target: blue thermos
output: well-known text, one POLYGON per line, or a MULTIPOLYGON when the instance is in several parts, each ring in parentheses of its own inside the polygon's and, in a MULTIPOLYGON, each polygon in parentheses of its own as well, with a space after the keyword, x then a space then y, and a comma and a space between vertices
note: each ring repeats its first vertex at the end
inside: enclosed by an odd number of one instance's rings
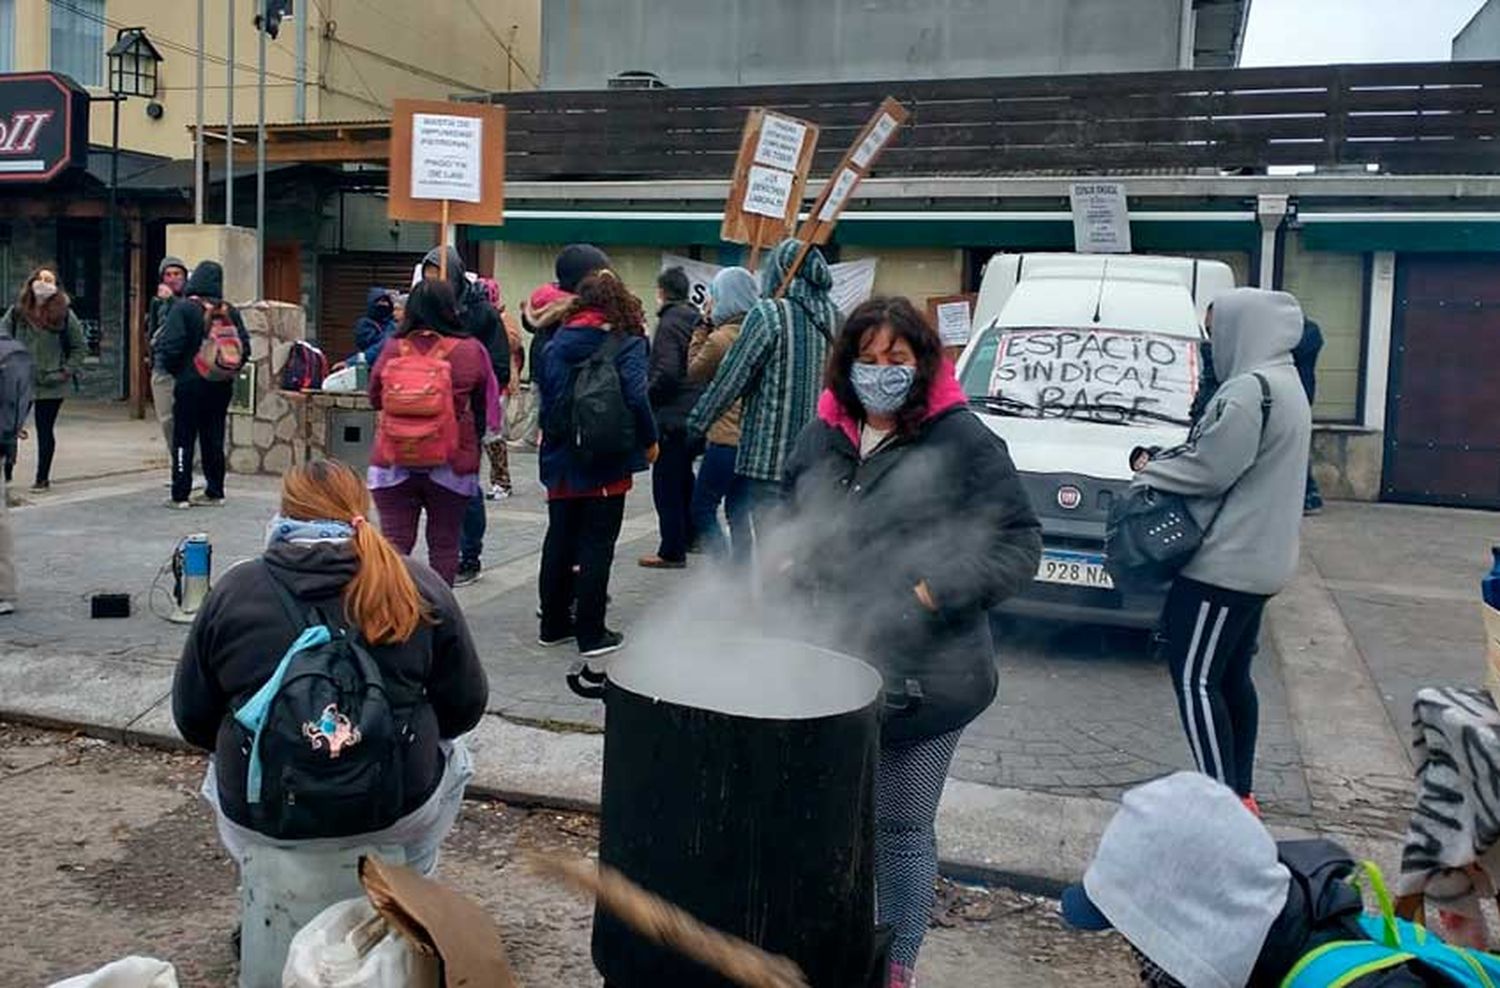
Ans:
POLYGON ((1490 607, 1500 611, 1500 546, 1493 546, 1492 550, 1493 562, 1492 569, 1481 581, 1482 595, 1484 602, 1490 607))
POLYGON ((212 547, 207 534, 200 533, 186 536, 178 546, 176 565, 178 571, 177 600, 180 612, 186 615, 196 614, 207 594, 210 586, 212 547))

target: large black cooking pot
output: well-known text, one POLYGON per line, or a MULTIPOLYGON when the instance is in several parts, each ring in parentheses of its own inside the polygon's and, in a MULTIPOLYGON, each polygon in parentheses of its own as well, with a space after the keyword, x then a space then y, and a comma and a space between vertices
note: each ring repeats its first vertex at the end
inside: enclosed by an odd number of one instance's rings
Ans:
MULTIPOLYGON (((774 641, 727 641, 687 649, 644 649, 623 653, 603 676, 578 665, 567 678, 575 693, 606 700, 600 859, 638 884, 685 909, 700 920, 798 962, 814 988, 853 988, 882 983, 884 959, 876 954, 874 920, 873 788, 882 697, 882 677, 863 661, 806 645, 774 641)), ((724 986, 731 984, 693 962, 643 939, 600 911, 593 926, 593 960, 610 988, 724 986)))

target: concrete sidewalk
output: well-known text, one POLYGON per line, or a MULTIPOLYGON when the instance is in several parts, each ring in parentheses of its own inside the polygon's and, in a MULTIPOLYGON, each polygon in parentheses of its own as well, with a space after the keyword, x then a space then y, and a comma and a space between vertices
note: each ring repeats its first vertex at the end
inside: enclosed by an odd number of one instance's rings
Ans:
MULTIPOLYGON (((1263 756, 1271 821, 1283 833, 1327 833, 1393 867, 1412 788, 1401 711, 1415 683, 1477 682, 1482 674, 1482 640, 1464 589, 1495 528, 1493 514, 1338 504, 1306 526, 1307 551, 1296 582, 1272 605, 1256 677, 1263 693, 1263 756), (1412 651, 1411 642, 1445 642, 1443 651, 1412 651), (1464 613, 1474 622, 1467 646, 1464 613)), ((216 572, 259 551, 264 522, 276 506, 276 479, 231 477, 228 507, 178 514, 161 509, 163 476, 155 423, 123 420, 123 408, 102 405, 98 414, 64 415, 59 449, 108 471, 132 465, 145 471, 93 480, 76 471, 65 481, 61 451, 56 489, 15 514, 23 587, 20 613, 0 621, 0 715, 167 745, 179 744, 168 710, 171 673, 185 631, 152 615, 166 608, 161 583, 152 580, 181 534, 204 529, 213 536, 216 572), (138 613, 125 621, 88 621, 87 596, 98 589, 133 592, 138 613)), ((941 809, 940 850, 947 869, 1044 889, 1078 876, 1125 786, 1188 764, 1165 676, 1151 657, 1079 646, 1068 634, 1002 645, 1000 700, 964 739, 941 809)), ((489 506, 492 528, 484 581, 459 592, 492 679, 490 713, 472 739, 479 756, 478 791, 527 803, 571 807, 596 805, 602 764, 602 706, 567 695, 561 678, 571 658, 535 648, 534 581, 545 517, 529 457, 517 456, 517 498, 489 506)), ((648 490, 632 494, 614 582, 615 614, 627 630, 693 576, 639 570, 631 557, 655 547, 648 490)))

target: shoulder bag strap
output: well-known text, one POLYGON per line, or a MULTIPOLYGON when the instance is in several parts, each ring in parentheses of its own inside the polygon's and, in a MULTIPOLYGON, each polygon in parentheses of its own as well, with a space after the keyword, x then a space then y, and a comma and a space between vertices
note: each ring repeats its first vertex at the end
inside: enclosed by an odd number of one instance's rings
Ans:
POLYGON ((612 362, 623 350, 628 340, 628 335, 623 331, 612 330, 600 348, 595 352, 595 356, 603 362, 612 362))
POLYGON ((262 558, 261 565, 287 616, 299 632, 313 626, 310 613, 302 608, 290 591, 275 574, 269 562, 262 558))

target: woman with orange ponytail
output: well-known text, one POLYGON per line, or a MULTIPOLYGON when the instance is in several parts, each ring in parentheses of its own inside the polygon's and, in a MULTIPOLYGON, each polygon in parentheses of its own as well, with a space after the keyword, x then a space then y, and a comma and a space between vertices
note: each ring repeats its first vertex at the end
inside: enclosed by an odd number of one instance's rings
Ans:
MULTIPOLYGON (((246 845, 298 846, 298 841, 275 840, 256 830, 247 795, 252 763, 234 716, 276 673, 282 657, 306 629, 293 621, 293 606, 343 631, 374 660, 390 700, 391 719, 404 742, 399 772, 371 781, 385 795, 399 793, 399 819, 374 829, 367 813, 351 808, 346 818, 316 821, 319 847, 372 843, 405 847, 409 865, 429 875, 435 869, 439 844, 456 819, 473 763, 459 736, 476 726, 488 703, 488 683, 463 615, 447 583, 428 567, 398 553, 370 520, 371 497, 362 479, 336 461, 320 460, 292 468, 284 477, 281 510, 267 528, 267 547, 260 559, 228 570, 205 599, 185 646, 174 681, 173 708, 178 730, 190 744, 214 753, 202 792, 217 812, 220 836, 231 856, 241 863, 246 845)), ((306 734, 311 747, 359 744, 357 731, 336 740, 313 723, 306 734)), ((261 765, 262 775, 276 770, 275 765, 261 765)), ((329 758, 330 773, 341 764, 329 758)))

